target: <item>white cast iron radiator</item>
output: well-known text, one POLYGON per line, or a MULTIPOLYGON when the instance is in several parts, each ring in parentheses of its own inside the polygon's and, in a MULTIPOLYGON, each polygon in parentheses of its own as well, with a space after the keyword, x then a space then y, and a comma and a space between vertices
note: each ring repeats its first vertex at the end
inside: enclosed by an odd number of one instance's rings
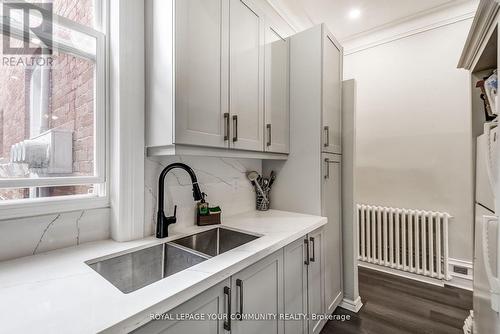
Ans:
POLYGON ((442 280, 449 280, 448 251, 448 224, 451 217, 448 213, 393 208, 369 205, 357 205, 359 242, 358 260, 365 262, 400 270, 442 280))

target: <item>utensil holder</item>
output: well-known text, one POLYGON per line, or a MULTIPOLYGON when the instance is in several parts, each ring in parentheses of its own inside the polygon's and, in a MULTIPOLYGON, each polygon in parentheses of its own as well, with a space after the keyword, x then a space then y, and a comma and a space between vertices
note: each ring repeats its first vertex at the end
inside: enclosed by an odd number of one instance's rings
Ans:
POLYGON ((256 191, 256 209, 259 211, 268 211, 270 208, 270 196, 269 198, 270 193, 270 189, 265 189, 267 190, 263 190, 268 200, 268 201, 265 200, 263 196, 258 192, 260 191, 256 191))

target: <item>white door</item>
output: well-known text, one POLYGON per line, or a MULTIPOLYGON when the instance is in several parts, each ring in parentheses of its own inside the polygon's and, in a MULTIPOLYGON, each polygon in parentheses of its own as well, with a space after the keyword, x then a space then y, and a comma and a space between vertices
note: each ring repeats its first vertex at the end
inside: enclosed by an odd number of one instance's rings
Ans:
MULTIPOLYGON (((308 281, 308 313, 310 317, 317 315, 321 316, 325 314, 325 290, 324 286, 325 282, 325 270, 324 247, 324 232, 323 228, 321 228, 309 234, 309 248, 308 281)), ((326 321, 316 320, 309 320, 309 334, 316 334, 320 333, 326 321)))
POLYGON ((283 249, 254 264, 231 277, 232 291, 232 313, 241 316, 241 320, 233 320, 231 324, 231 334, 282 334, 284 322, 279 319, 279 314, 283 314, 283 249), (252 320, 245 317, 264 315, 269 314, 276 315, 277 319, 252 320))
POLYGON ((159 320, 154 320, 132 332, 132 333, 149 334, 155 334, 159 333, 166 334, 189 334, 193 333, 214 334, 222 334, 226 333, 224 329, 225 322, 221 316, 228 313, 228 301, 230 281, 231 280, 227 279, 217 285, 207 290, 171 311, 165 313, 173 319, 159 320), (220 315, 220 320, 178 320, 176 315, 187 315, 185 314, 213 315, 211 314, 220 315))
POLYGON ((322 215, 328 218, 328 224, 324 227, 325 253, 325 309, 327 314, 331 314, 342 300, 343 292, 342 244, 341 209, 341 160, 339 155, 329 154, 323 154, 323 173, 322 196, 322 215))
POLYGON ((265 151, 279 153, 289 153, 289 128, 290 127, 289 118, 289 39, 285 39, 278 31, 275 27, 269 25, 266 27, 265 44, 265 151))
POLYGON ((329 153, 341 153, 341 104, 342 82, 342 52, 340 46, 336 41, 333 36, 326 32, 324 33, 323 62, 323 138, 322 151, 329 153))
MULTIPOLYGON (((284 249, 284 314, 307 314, 307 266, 308 260, 306 260, 308 240, 307 238, 301 238, 288 245, 284 249)), ((307 319, 287 320, 284 324, 286 334, 304 334, 308 333, 307 319)))
POLYGON ((231 121, 231 134, 230 143, 231 147, 244 150, 263 151, 264 144, 263 127, 263 102, 264 70, 264 31, 263 16, 255 4, 249 0, 230 0, 230 65, 229 69, 230 75, 230 96, 229 100, 231 121))
POLYGON ((215 147, 227 147, 229 143, 228 123, 229 119, 227 98, 228 92, 228 21, 229 0, 184 0, 175 2, 175 138, 175 144, 184 144, 215 147))

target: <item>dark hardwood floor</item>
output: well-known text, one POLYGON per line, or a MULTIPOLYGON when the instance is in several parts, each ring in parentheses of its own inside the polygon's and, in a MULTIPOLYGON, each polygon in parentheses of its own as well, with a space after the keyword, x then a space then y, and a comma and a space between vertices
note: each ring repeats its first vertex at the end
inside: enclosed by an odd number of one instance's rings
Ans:
POLYGON ((351 319, 347 321, 329 321, 320 334, 449 334, 463 334, 462 326, 472 307, 472 292, 448 286, 443 288, 359 267, 359 285, 363 306, 359 313, 353 313, 341 308, 336 309, 335 314, 344 315, 350 315, 351 319))

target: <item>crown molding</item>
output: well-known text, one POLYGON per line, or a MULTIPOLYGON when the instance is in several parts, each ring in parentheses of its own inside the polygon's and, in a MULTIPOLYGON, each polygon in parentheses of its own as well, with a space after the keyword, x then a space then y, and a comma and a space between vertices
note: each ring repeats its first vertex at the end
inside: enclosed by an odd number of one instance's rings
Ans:
POLYGON ((341 42, 345 47, 345 56, 355 53, 381 45, 428 31, 466 20, 471 20, 474 16, 476 12, 475 4, 478 2, 468 1, 462 1, 445 4, 434 8, 388 24, 357 35, 356 38, 343 39, 341 42))
POLYGON ((290 27, 295 33, 299 32, 305 29, 304 28, 304 27, 297 22, 298 21, 294 19, 288 14, 280 0, 265 0, 275 11, 290 27))
POLYGON ((471 70, 476 58, 479 55, 483 45, 489 35, 490 29, 495 22, 500 9, 500 5, 497 1, 491 0, 482 0, 480 3, 470 31, 465 44, 464 49, 458 64, 458 68, 463 68, 469 70, 471 70))
POLYGON ((405 22, 412 20, 416 20, 430 15, 434 13, 458 6, 471 1, 472 0, 457 0, 453 1, 450 1, 446 3, 403 17, 397 19, 378 26, 372 28, 352 35, 347 36, 341 39, 341 42, 346 43, 359 38, 370 35, 383 30, 400 25, 405 22))

